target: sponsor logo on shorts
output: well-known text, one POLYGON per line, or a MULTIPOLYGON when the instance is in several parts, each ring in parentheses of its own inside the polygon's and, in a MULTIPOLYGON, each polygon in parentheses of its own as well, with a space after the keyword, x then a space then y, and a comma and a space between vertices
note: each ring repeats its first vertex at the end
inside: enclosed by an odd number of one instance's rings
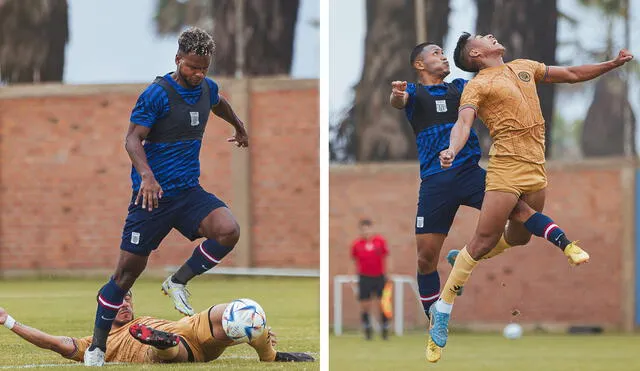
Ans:
POLYGON ((190 112, 191 124, 191 126, 197 126, 200 124, 199 119, 199 112, 190 112))
POLYGON ((531 80, 531 76, 529 73, 525 71, 522 71, 518 73, 518 77, 523 81, 525 82, 529 82, 531 80))
POLYGON ((424 226, 424 217, 417 217, 416 222, 416 227, 419 228, 423 228, 424 226))
POLYGON ((440 113, 441 112, 447 112, 447 109, 446 100, 437 100, 435 101, 436 105, 436 111, 440 113))
POLYGON ((137 245, 139 244, 140 240, 140 233, 138 232, 132 232, 131 235, 131 243, 137 245))

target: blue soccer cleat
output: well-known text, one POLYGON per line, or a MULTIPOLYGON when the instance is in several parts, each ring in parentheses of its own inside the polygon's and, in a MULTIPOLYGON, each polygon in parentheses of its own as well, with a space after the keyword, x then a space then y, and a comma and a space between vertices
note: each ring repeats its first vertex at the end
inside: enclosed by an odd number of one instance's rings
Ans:
MULTIPOLYGON (((450 250, 447 255, 446 258, 449 264, 452 266, 455 264, 455 261, 460 251, 458 250, 452 249, 454 250, 450 250)), ((462 287, 461 286, 457 292, 457 296, 458 296, 462 295, 463 291, 464 288, 462 287)))
POLYGON ((435 304, 430 307, 431 327, 429 333, 430 337, 437 346, 441 348, 445 347, 447 341, 448 335, 448 325, 450 317, 450 314, 437 311, 435 304))

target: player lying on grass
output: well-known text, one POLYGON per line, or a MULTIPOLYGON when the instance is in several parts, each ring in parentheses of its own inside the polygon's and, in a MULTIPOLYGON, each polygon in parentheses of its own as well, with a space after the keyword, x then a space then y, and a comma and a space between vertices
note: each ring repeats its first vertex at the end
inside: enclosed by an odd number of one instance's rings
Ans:
MULTIPOLYGON (((150 363, 206 362, 217 359, 228 347, 244 343, 230 339, 222 325, 223 314, 229 303, 215 305, 191 317, 185 317, 178 321, 172 321, 150 317, 134 317, 132 295, 128 292, 122 306, 118 311, 108 338, 106 362, 150 363)), ((69 359, 82 362, 86 350, 91 343, 91 337, 77 338, 66 336, 55 336, 17 322, 4 309, 0 307, 0 323, 22 338, 41 348, 51 350, 69 359)), ((289 353, 276 351, 273 347, 276 343, 275 334, 267 328, 247 343, 254 348, 263 362, 297 362, 314 361, 313 357, 304 353, 289 353)))

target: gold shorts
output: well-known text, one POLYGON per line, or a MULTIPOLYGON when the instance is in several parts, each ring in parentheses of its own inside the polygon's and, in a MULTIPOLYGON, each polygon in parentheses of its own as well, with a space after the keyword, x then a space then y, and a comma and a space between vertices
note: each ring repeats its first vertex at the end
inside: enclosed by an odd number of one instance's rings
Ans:
POLYGON ((491 156, 489 162, 486 175, 486 187, 485 191, 497 191, 511 193, 515 194, 519 197, 524 194, 531 193, 544 189, 547 185, 547 179, 544 164, 539 164, 522 161, 509 156, 491 156))

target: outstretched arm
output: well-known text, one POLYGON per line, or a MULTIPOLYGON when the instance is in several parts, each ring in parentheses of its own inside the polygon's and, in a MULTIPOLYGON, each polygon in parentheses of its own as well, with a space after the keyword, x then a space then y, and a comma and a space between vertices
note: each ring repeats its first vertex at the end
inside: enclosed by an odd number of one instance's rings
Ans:
POLYGON ((466 143, 468 139, 475 116, 475 110, 471 107, 466 107, 459 111, 457 120, 451 131, 449 148, 446 149, 440 152, 440 162, 442 168, 449 168, 452 164, 456 156, 466 143))
POLYGON ((54 336, 34 328, 32 328, 18 322, 13 323, 12 318, 10 319, 8 313, 2 308, 0 308, 0 324, 5 325, 10 322, 14 324, 12 326, 11 331, 32 344, 44 349, 51 350, 65 357, 69 357, 76 350, 76 346, 72 337, 54 336))
POLYGON ((590 64, 578 66, 570 66, 566 67, 556 66, 549 66, 546 78, 543 82, 558 83, 574 83, 586 81, 593 79, 622 65, 632 60, 633 56, 628 50, 622 49, 616 58, 612 60, 596 64, 590 64))
POLYGON ((217 104, 210 109, 214 114, 220 117, 229 123, 235 128, 236 132, 235 136, 227 139, 227 141, 231 142, 235 142, 238 147, 248 147, 248 135, 245 128, 243 123, 237 116, 228 102, 224 97, 220 95, 218 104, 217 104))

